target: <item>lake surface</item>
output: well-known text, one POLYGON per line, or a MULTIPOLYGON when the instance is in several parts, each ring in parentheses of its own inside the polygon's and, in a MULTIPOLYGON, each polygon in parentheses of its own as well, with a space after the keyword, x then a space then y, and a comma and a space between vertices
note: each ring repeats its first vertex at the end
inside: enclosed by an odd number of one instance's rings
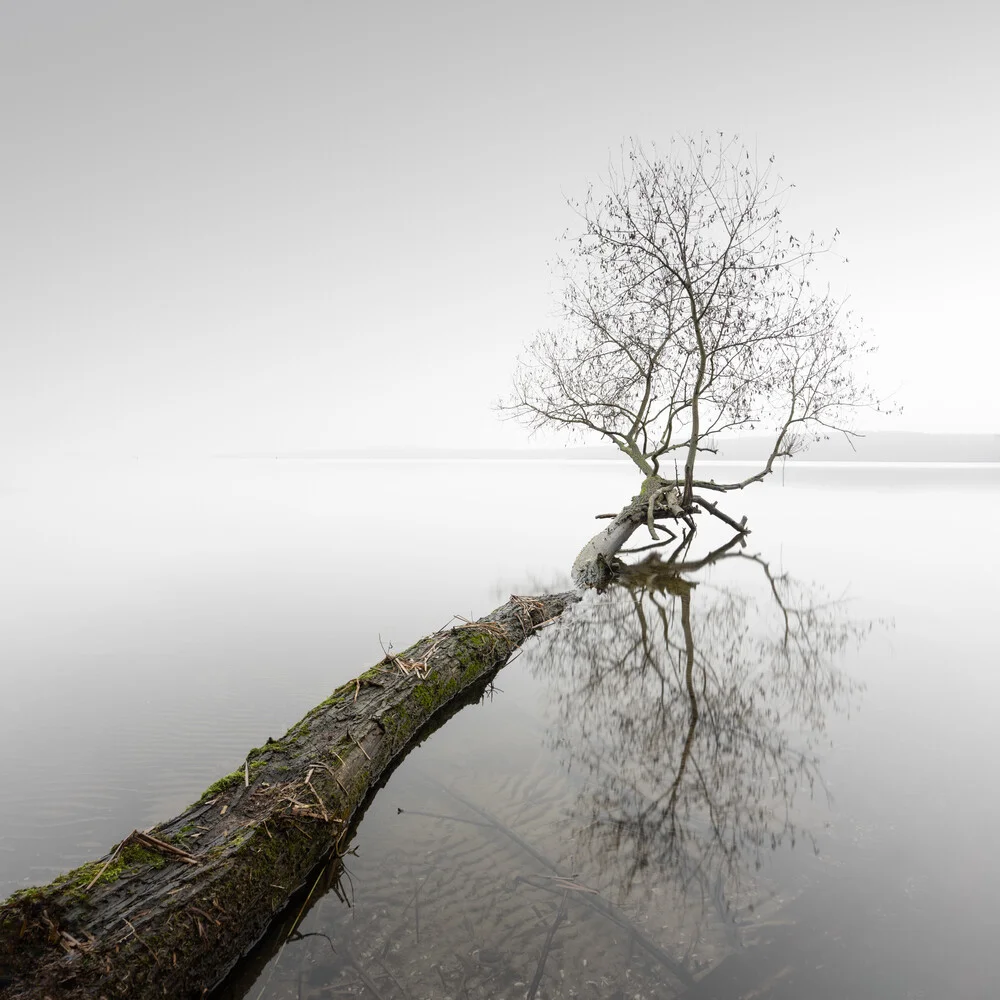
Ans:
MULTIPOLYGON (((238 970, 222 995, 235 998, 392 997, 994 997, 1000 861, 993 844, 1000 811, 994 762, 1000 641, 997 637, 1000 466, 791 466, 772 482, 725 499, 730 513, 751 518, 748 548, 681 578, 646 577, 588 598, 505 667, 483 702, 466 708, 409 754, 365 813, 344 866, 238 970)), ((22 469, 0 481, 0 632, 2 636, 0 896, 96 857, 127 833, 173 815, 269 735, 278 736, 332 689, 382 657, 380 642, 400 648, 454 616, 479 617, 514 593, 566 589, 572 557, 599 524, 592 515, 618 509, 638 485, 623 463, 221 461, 198 463, 82 463, 22 469)), ((692 556, 727 541, 721 525, 704 525, 692 556)))

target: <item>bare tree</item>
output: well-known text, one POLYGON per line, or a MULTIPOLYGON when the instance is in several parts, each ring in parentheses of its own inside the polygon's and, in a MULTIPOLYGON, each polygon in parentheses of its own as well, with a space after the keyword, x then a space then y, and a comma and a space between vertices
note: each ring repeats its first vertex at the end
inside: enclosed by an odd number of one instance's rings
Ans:
POLYGON ((604 190, 573 204, 584 226, 558 264, 564 283, 559 327, 539 333, 518 362, 513 397, 500 409, 538 429, 555 427, 597 435, 617 445, 645 478, 639 495, 581 554, 574 569, 580 580, 602 580, 604 564, 644 520, 656 540, 655 518, 684 519, 693 528, 692 516, 704 508, 741 531, 744 527, 694 491, 729 492, 766 479, 778 459, 793 456, 811 439, 836 432, 852 435, 852 414, 858 407, 878 405, 870 390, 853 372, 856 357, 870 350, 843 301, 812 282, 814 265, 832 246, 813 235, 797 238, 783 225, 782 210, 788 190, 769 163, 762 167, 747 149, 722 136, 674 141, 665 154, 648 153, 636 142, 626 147, 604 190), (772 444, 760 469, 740 481, 721 483, 696 477, 699 455, 716 452, 719 438, 743 432, 769 433, 772 444))

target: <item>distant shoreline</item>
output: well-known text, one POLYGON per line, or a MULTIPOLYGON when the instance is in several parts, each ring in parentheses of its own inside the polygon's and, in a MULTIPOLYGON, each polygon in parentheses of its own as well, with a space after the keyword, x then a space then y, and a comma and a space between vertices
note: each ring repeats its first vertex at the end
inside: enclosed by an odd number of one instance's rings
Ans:
MULTIPOLYGON (((606 456, 597 458, 526 456, 500 457, 476 455, 469 456, 437 455, 432 456, 360 454, 356 453, 332 456, 266 455, 218 456, 216 460, 229 461, 257 461, 376 464, 390 462, 415 464, 426 463, 461 463, 532 464, 543 461, 558 464, 595 464, 627 467, 620 458, 606 456)), ((1000 461, 905 461, 875 460, 863 461, 813 460, 797 458, 791 461, 790 468, 842 468, 846 469, 883 468, 981 468, 985 469, 1000 468, 1000 461)), ((761 463, 753 460, 712 460, 702 460, 698 468, 760 468, 761 463)), ((781 475, 781 463, 775 463, 774 475, 781 475)))
MULTIPOLYGON (((1000 463, 1000 434, 930 434, 895 432, 875 432, 849 442, 842 437, 815 442, 796 459, 794 463, 877 464, 989 464, 1000 463)), ((266 458, 288 460, 404 460, 623 461, 622 456, 610 445, 557 448, 410 448, 391 446, 362 449, 328 449, 249 452, 216 456, 235 459, 266 458)), ((717 455, 702 455, 701 462, 761 463, 766 459, 770 440, 762 437, 749 437, 725 443, 717 455)))

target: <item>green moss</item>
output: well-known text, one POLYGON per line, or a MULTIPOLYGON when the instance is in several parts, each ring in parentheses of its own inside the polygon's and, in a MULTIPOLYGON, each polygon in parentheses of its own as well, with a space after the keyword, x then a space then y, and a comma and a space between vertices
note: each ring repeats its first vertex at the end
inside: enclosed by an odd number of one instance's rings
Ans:
POLYGON ((424 682, 417 686, 412 693, 412 697, 426 710, 431 712, 437 703, 437 695, 438 689, 443 686, 424 682))
POLYGON ((240 847, 254 835, 254 828, 251 824, 237 829, 229 838, 229 844, 240 847))
POLYGON ((296 739, 300 737, 304 737, 309 735, 311 728, 310 722, 313 717, 313 713, 311 713, 290 729, 282 741, 287 746, 288 742, 296 739))
MULTIPOLYGON (((246 781, 246 767, 241 767, 218 779, 205 789, 199 801, 204 801, 246 781)), ((268 763, 264 757, 247 761, 251 778, 257 771, 268 763)))
MULTIPOLYGON (((464 627, 453 630, 454 644, 449 651, 461 668, 460 673, 432 671, 429 677, 415 685, 410 694, 410 698, 419 708, 422 722, 430 715, 476 679, 493 664, 498 648, 505 645, 504 639, 490 628, 475 629, 464 627)), ((413 728, 410 711, 405 702, 395 706, 384 718, 396 731, 413 728)))
POLYGON ((376 665, 362 673, 355 679, 349 681, 335 689, 327 698, 312 710, 297 724, 288 733, 285 738, 309 735, 310 724, 314 720, 328 708, 355 700, 359 685, 363 686, 367 683, 371 683, 383 673, 380 665, 376 665))
POLYGON ((639 496, 642 498, 648 498, 651 493, 657 490, 669 485, 663 478, 655 475, 650 475, 643 480, 639 496))
POLYGON ((162 855, 137 844, 127 844, 110 863, 102 860, 87 863, 57 878, 48 886, 33 890, 22 890, 26 895, 18 897, 29 902, 49 898, 59 892, 66 892, 79 898, 85 898, 86 888, 114 882, 128 875, 135 874, 145 866, 157 869, 164 867, 168 862, 162 855))
POLYGON ((321 712, 327 708, 353 700, 357 692, 359 686, 376 680, 382 673, 382 665, 377 665, 365 671, 356 678, 343 684, 333 691, 331 695, 310 712, 306 719, 313 719, 321 712))
POLYGON ((218 779, 205 789, 201 797, 202 801, 212 797, 237 785, 240 781, 244 779, 244 772, 242 768, 218 779))
POLYGON ((17 891, 9 896, 4 905, 23 903, 43 902, 51 896, 51 887, 45 886, 39 887, 35 886, 25 888, 17 891))
POLYGON ((166 841, 186 850, 190 850, 191 844, 190 836, 197 831, 197 825, 194 821, 190 821, 177 830, 175 833, 166 835, 158 828, 154 831, 155 835, 166 841))
MULTIPOLYGON (((310 718, 314 717, 320 712, 332 706, 346 702, 348 699, 348 694, 344 686, 337 689, 326 699, 318 705, 314 711, 310 713, 310 718)), ((351 690, 353 691, 355 683, 351 682, 351 690)))

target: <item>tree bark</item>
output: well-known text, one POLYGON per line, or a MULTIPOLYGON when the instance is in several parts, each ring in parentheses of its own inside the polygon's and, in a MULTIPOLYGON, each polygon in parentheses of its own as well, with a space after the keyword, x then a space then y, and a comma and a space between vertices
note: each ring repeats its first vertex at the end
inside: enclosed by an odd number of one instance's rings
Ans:
POLYGON ((572 568, 572 578, 579 587, 604 587, 614 575, 613 561, 635 530, 643 524, 652 525, 657 518, 686 518, 689 512, 680 506, 680 492, 674 485, 656 476, 648 476, 639 494, 633 498, 605 528, 590 539, 577 556, 572 568))
POLYGON ((344 847, 352 819, 372 787, 406 752, 434 714, 472 684, 490 678, 533 632, 560 614, 578 596, 565 594, 534 598, 514 597, 487 617, 430 635, 343 685, 281 738, 251 750, 239 768, 210 787, 199 801, 174 818, 146 832, 134 832, 106 856, 38 888, 21 890, 0 906, 0 996, 5 1000, 94 1000, 201 997, 215 987, 259 938, 316 866, 344 847))
POLYGON ((624 508, 605 529, 593 536, 581 550, 573 564, 572 573, 574 582, 581 586, 602 586, 609 581, 613 573, 611 565, 612 560, 644 520, 634 502, 624 508))

